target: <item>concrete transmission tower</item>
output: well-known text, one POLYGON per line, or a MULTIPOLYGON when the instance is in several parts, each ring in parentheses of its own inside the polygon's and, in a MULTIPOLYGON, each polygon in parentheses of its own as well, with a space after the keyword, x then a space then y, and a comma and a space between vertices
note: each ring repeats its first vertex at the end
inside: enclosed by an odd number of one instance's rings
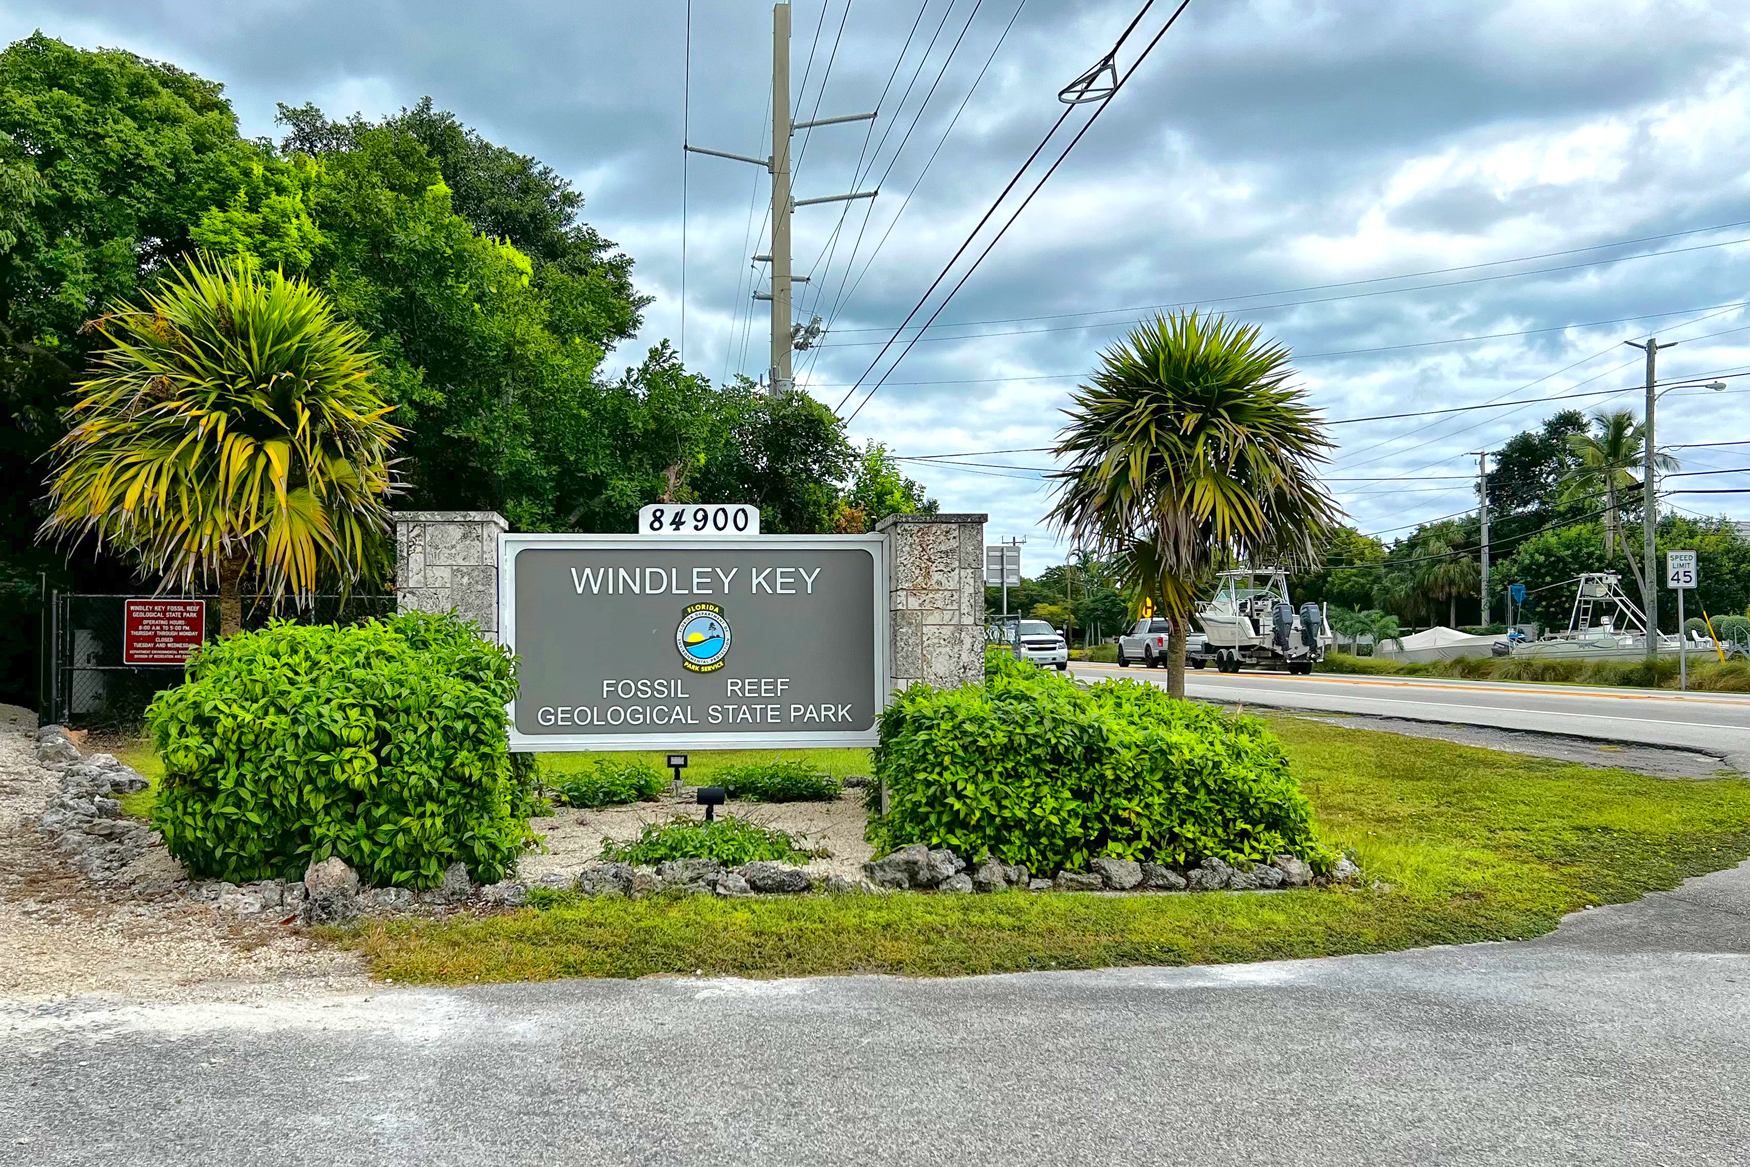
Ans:
MULTIPOLYGON (((796 276, 793 272, 791 220, 793 210, 799 207, 877 197, 877 189, 794 201, 791 191, 791 138, 796 131, 815 127, 871 120, 878 115, 874 112, 792 122, 790 80, 791 5, 787 1, 774 4, 772 84, 773 131, 771 156, 763 159, 686 144, 687 151, 754 164, 765 168, 772 176, 772 251, 767 255, 756 255, 752 259, 771 263, 771 293, 754 293, 755 300, 770 300, 771 309, 769 389, 773 395, 794 388, 792 353, 799 342, 793 323, 793 284, 810 282, 811 275, 796 276)), ((801 338, 803 348, 817 340, 819 329, 812 329, 801 338)))

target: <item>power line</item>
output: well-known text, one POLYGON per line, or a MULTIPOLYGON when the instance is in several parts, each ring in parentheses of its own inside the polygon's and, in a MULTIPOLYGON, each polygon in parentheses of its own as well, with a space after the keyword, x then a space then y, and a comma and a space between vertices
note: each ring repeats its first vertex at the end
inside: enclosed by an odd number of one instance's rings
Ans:
MULTIPOLYGON (((1354 280, 1216 297, 1191 297, 1178 302, 1042 315, 953 322, 942 327, 964 327, 1088 316, 1155 311, 1190 304, 1210 304, 1327 290, 1475 270, 1618 247, 1623 247, 1750 225, 1750 219, 1668 233, 1545 253, 1540 253, 1472 264, 1354 280)), ((887 332, 887 328, 842 329, 846 335, 862 332, 887 332)), ((1703 245, 1707 247, 1723 246, 1745 240, 1735 240, 1703 245)), ((1644 255, 1671 254, 1676 252, 1649 252, 1644 255)), ((1616 259, 1640 258, 1642 256, 1627 256, 1616 259)))
MULTIPOLYGON (((879 390, 886 378, 901 362, 922 337, 924 332, 947 306, 960 289, 967 282, 1009 229, 1018 219, 1037 194, 1071 152, 1110 106, 1121 88, 1136 73, 1165 35, 1174 25, 1179 17, 1188 7, 1190 0, 1181 0, 1180 4, 1160 30, 1143 50, 1137 59, 1122 77, 1116 77, 1111 88, 1095 108, 1093 113, 1083 125, 1010 216, 943 299, 924 325, 901 352, 899 356, 865 396, 862 401, 846 420, 847 424, 857 416, 879 390)), ((1104 59, 1110 61, 1133 29, 1155 1, 1149 0, 1104 59)), ((1050 139, 1065 119, 1060 118, 1059 122, 1041 143, 1041 149, 1050 139)), ((1075 108, 1075 104, 1066 104, 1066 113, 1075 108)), ((973 235, 968 236, 969 244, 979 228, 975 227, 973 235)), ((881 354, 877 354, 876 362, 878 365, 881 354)), ((950 260, 951 267, 955 260, 950 260)), ((899 336, 897 331, 894 340, 899 336)), ((948 269, 944 268, 944 276, 948 269)), ((926 300, 930 293, 926 292, 926 300)), ((856 391, 854 386, 851 392, 856 391)))
MULTIPOLYGON (((1293 360, 1298 361, 1332 358, 1515 337, 1657 319, 1692 313, 1750 307, 1750 300, 1731 303, 1589 322, 1573 322, 1518 331, 1447 338, 1368 348, 1293 354, 1293 360)), ((1087 370, 1073 372, 981 378, 887 382, 899 386, 921 386, 1000 383, 1023 381, 1084 378, 1089 375, 1087 370)), ((849 383, 815 383, 814 388, 843 387, 849 383)))
MULTIPOLYGON (((909 142, 911 137, 953 60, 957 54, 979 11, 984 0, 975 0, 963 26, 944 58, 936 76, 920 103, 914 116, 882 175, 875 185, 876 190, 884 185, 893 168, 909 142)), ((944 10, 943 21, 944 26, 953 6, 951 2, 949 8, 944 10)), ((824 283, 824 276, 817 277, 817 283, 824 283)), ((812 303, 818 303, 818 291, 812 303)), ((924 59, 920 59, 920 73, 924 59)), ((813 359, 818 360, 818 352, 816 352, 813 359)), ((873 161, 869 170, 873 172, 873 161)), ((883 145, 886 140, 886 135, 883 136, 883 145)), ((875 153, 879 154, 880 145, 875 153)), ((841 224, 843 220, 843 213, 841 213, 841 224)), ((914 72, 914 83, 917 76, 914 72)), ((930 48, 934 43, 933 37, 930 48)), ((850 262, 854 263, 854 257, 850 262)), ((847 264, 847 275, 849 269, 847 264)), ((894 121, 898 121, 897 116, 894 121)))
POLYGON ((683 157, 680 290, 680 355, 684 365, 686 346, 688 190, 690 152, 686 149, 690 136, 690 63, 692 0, 687 0, 685 12, 683 104, 683 157))
MULTIPOLYGON (((995 56, 1005 42, 1027 1, 1020 0, 938 140, 932 152, 899 205, 881 238, 871 252, 855 282, 846 290, 851 270, 855 265, 873 210, 872 205, 867 207, 848 261, 828 316, 826 328, 829 332, 843 308, 854 296, 935 161, 985 76, 995 56)), ((812 371, 820 356, 820 346, 816 346, 810 365, 812 371)))

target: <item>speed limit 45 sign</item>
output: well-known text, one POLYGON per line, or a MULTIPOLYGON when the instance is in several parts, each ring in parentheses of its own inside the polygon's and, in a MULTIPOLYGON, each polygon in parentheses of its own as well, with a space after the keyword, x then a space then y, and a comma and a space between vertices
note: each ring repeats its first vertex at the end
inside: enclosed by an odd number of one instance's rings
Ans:
POLYGON ((1669 589, 1693 589, 1697 586, 1698 574, 1696 551, 1668 551, 1666 557, 1667 577, 1666 584, 1669 589))

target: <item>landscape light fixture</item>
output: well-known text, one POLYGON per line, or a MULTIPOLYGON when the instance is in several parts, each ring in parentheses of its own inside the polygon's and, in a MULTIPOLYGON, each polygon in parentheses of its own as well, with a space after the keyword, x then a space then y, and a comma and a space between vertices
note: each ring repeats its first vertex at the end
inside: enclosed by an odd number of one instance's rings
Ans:
POLYGON ((688 766, 688 756, 684 754, 667 754, 666 763, 673 773, 673 780, 672 793, 676 798, 680 797, 682 790, 682 783, 681 770, 688 766))
POLYGON ((726 789, 722 787, 699 787, 695 798, 698 804, 705 806, 705 822, 714 822, 714 813, 715 807, 723 804, 726 800, 726 789))

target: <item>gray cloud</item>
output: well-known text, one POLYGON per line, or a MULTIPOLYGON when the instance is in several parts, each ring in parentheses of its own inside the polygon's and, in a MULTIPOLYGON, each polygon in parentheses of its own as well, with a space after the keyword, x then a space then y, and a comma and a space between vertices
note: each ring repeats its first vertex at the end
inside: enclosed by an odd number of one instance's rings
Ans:
MULTIPOLYGON (((1620 341, 1652 331, 1687 342, 1665 359, 1674 377, 1750 368, 1749 314, 1730 310, 1691 324, 1703 307, 1750 299, 1744 244, 1503 279, 1479 277, 1750 236, 1750 228, 1406 282, 1447 286, 1272 308, 1277 300, 1215 298, 1464 265, 1750 219, 1750 185, 1739 160, 1750 117, 1749 30, 1728 4, 1541 1, 1470 4, 1264 0, 1219 5, 1198 0, 941 318, 944 324, 1198 300, 1257 323, 1295 348, 1310 396, 1334 418, 1620 387, 1625 395, 1578 405, 1631 404, 1639 373, 1620 341), (1459 344, 1391 347, 1682 310, 1692 313, 1459 344)), ((117 44, 224 81, 248 133, 271 133, 275 100, 376 115, 429 95, 495 140, 543 158, 579 182, 591 221, 637 258, 640 285, 657 295, 644 336, 616 358, 636 361, 644 343, 679 335, 682 0, 636 5, 279 2, 225 7, 182 0, 0 0, 0 36, 43 30, 83 46, 117 44)), ((800 363, 820 398, 835 403, 900 319, 1059 110, 1054 91, 1093 61, 1133 13, 1132 2, 1029 2, 896 226, 838 313, 828 346, 800 363)), ((935 330, 941 335, 1011 334, 918 343, 853 427, 908 454, 1048 445, 1072 381, 1121 331, 1110 314, 935 330)), ((766 331, 747 278, 764 210, 752 167, 696 157, 689 166, 687 359, 712 376, 764 368, 766 331)), ((822 277, 802 303, 826 317, 867 211, 855 273, 882 237, 1014 8, 1014 0, 985 0, 874 207, 841 209, 807 208, 797 214, 797 267, 822 277)), ((769 6, 695 2, 691 140, 762 156, 770 45, 769 6)), ((807 61, 821 7, 804 0, 795 7, 795 76, 810 72, 804 107, 832 115, 873 106, 918 11, 918 0, 854 0, 823 97, 817 89, 843 6, 832 0, 812 67, 807 61)), ((1340 428, 1334 475, 1458 474, 1475 467, 1464 454, 1534 423, 1555 405, 1340 428)), ((928 466, 917 471, 950 508, 991 511, 993 532, 1054 542, 1037 524, 1048 501, 1034 474, 928 466)), ((932 0, 869 142, 885 140, 878 177, 975 0, 932 0), (903 106, 896 100, 948 5, 937 47, 903 106)), ((1342 484, 1342 495, 1363 530, 1383 530, 1463 509, 1472 499, 1463 481, 1342 484)), ((1670 441, 1709 441, 1750 432, 1750 394, 1666 397, 1660 431, 1670 441)), ((838 193, 854 181, 864 126, 816 131, 799 165, 798 194, 838 193)), ((1680 504, 1750 518, 1750 503, 1706 495, 1680 504)), ((1694 467, 1738 465, 1747 451, 1689 458, 1694 467)), ((991 462, 1046 466, 1045 455, 1014 455, 991 462)))

